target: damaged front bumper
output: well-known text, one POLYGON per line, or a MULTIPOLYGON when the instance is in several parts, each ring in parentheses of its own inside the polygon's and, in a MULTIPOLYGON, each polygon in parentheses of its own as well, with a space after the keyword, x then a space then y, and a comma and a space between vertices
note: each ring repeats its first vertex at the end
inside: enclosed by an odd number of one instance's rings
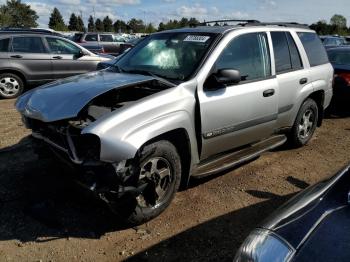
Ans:
POLYGON ((49 135, 49 132, 41 129, 41 133, 33 130, 32 139, 33 149, 38 156, 47 157, 53 154, 70 170, 69 174, 77 184, 90 191, 96 196, 109 204, 113 203, 126 196, 136 197, 142 193, 147 184, 140 184, 139 179, 139 171, 133 164, 133 160, 127 160, 116 163, 110 163, 104 162, 98 159, 99 153, 98 139, 87 136, 80 136, 81 142, 75 135, 68 131, 62 134, 49 135))

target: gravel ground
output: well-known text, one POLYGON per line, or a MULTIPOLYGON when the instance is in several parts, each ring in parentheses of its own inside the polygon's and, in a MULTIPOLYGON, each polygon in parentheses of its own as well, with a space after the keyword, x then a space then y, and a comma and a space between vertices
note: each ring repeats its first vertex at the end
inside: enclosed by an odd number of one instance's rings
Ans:
POLYGON ((350 161, 349 153, 350 143, 350 121, 347 117, 326 119, 322 128, 318 129, 314 137, 306 147, 292 150, 283 148, 265 154, 258 159, 224 174, 203 180, 192 180, 189 189, 178 193, 172 204, 162 215, 150 222, 137 228, 123 229, 102 203, 98 202, 72 184, 70 180, 62 176, 61 166, 49 158, 45 161, 38 161, 32 150, 28 132, 23 126, 13 106, 14 100, 0 100, 0 261, 118 261, 128 259, 132 261, 232 261, 235 252, 248 233, 275 209, 296 193, 306 187, 330 176, 350 161))

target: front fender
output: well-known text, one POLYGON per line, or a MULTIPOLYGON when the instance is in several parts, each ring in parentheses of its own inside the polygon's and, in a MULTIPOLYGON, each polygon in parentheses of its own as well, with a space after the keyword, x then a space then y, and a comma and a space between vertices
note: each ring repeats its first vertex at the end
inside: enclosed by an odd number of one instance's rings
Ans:
POLYGON ((118 162, 127 159, 133 158, 139 149, 147 142, 165 133, 181 128, 186 131, 190 140, 191 152, 192 156, 197 156, 197 146, 194 126, 192 123, 190 114, 185 111, 176 111, 153 119, 140 125, 135 125, 135 128, 131 129, 124 133, 120 134, 112 129, 102 134, 99 134, 101 145, 100 160, 107 162, 118 162))

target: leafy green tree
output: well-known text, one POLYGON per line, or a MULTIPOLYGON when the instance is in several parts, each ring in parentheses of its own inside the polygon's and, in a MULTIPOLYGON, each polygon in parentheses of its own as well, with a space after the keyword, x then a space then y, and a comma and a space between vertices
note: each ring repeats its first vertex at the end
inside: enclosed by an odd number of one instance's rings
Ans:
POLYGON ((333 15, 330 21, 330 24, 333 25, 334 25, 340 28, 345 28, 347 25, 347 21, 345 17, 341 15, 337 14, 336 14, 334 15, 333 15))
POLYGON ((95 31, 95 25, 94 18, 90 15, 89 19, 88 20, 88 31, 91 32, 95 31))
POLYGON ((106 16, 103 20, 104 31, 107 32, 112 32, 113 28, 113 21, 108 17, 110 16, 106 16))
POLYGON ((81 31, 79 32, 85 31, 85 28, 84 23, 81 16, 78 16, 77 19, 77 31, 81 31))
POLYGON ((49 23, 49 28, 50 28, 57 31, 63 31, 67 30, 67 26, 66 26, 62 16, 59 10, 55 7, 53 10, 53 11, 50 16, 49 23))
POLYGON ((0 9, 0 22, 2 26, 17 27, 37 27, 38 25, 36 21, 39 18, 37 14, 34 10, 32 10, 30 5, 21 2, 21 0, 8 0, 5 5, 1 6, 0 9))
POLYGON ((102 19, 97 18, 95 22, 95 27, 98 32, 103 32, 104 30, 104 26, 102 21, 100 20, 102 19))
POLYGON ((144 32, 145 28, 145 26, 143 20, 139 19, 132 18, 128 23, 128 25, 130 29, 133 33, 144 32))
POLYGON ((113 25, 114 31, 118 33, 126 32, 128 31, 128 27, 126 23, 124 21, 120 20, 116 20, 113 25))
POLYGON ((68 29, 71 31, 78 31, 78 17, 74 14, 76 13, 72 13, 70 17, 69 22, 68 29))
POLYGON ((144 31, 146 33, 150 34, 156 32, 157 30, 153 25, 152 23, 149 23, 146 27, 144 31))

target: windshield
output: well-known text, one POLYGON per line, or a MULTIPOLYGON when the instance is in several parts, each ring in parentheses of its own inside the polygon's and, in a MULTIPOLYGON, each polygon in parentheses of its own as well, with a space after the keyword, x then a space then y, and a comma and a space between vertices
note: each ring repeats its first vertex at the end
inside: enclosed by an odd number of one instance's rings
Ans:
POLYGON ((122 57, 116 64, 121 72, 131 72, 140 73, 144 72, 168 79, 179 80, 184 80, 191 76, 202 60, 207 52, 213 41, 217 35, 215 34, 181 33, 165 33, 161 34, 156 34, 148 37, 138 45, 122 57))
POLYGON ((349 50, 339 51, 335 51, 329 51, 328 55, 329 57, 330 62, 334 64, 341 65, 350 65, 350 54, 349 50))

